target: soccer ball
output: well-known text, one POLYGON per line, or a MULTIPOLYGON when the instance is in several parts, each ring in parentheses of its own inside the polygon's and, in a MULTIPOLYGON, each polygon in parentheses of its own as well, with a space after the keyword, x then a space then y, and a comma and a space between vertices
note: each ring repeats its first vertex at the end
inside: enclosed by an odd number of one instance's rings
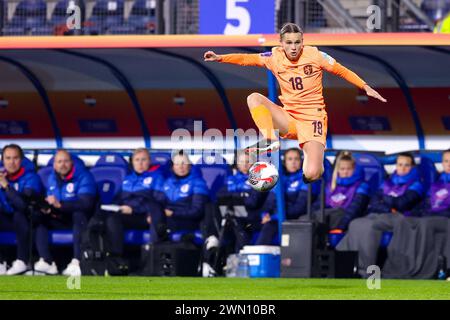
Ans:
POLYGON ((248 181, 252 188, 258 191, 262 192, 266 192, 272 189, 276 184, 278 180, 279 176, 278 170, 273 164, 266 162, 259 161, 254 163, 249 170, 249 174, 248 181))

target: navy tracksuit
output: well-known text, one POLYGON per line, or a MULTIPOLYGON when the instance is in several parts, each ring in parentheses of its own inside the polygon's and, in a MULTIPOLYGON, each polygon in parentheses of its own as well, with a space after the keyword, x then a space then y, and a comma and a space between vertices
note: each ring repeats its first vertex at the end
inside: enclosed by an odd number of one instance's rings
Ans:
MULTIPOLYGON (((282 188, 285 198, 285 208, 286 220, 298 219, 299 218, 307 213, 307 195, 308 185, 303 182, 302 175, 304 173, 300 170, 294 173, 285 173, 282 180, 283 184, 282 188)), ((256 243, 258 245, 271 245, 278 234, 278 218, 276 196, 276 192, 274 188, 269 194, 264 204, 260 218, 267 214, 270 214, 271 220, 263 225, 256 243)), ((320 191, 320 182, 314 182, 312 185, 312 201, 315 201, 320 191)))
POLYGON ((48 179, 48 183, 47 196, 55 196, 57 200, 61 203, 61 209, 52 208, 52 214, 41 214, 36 227, 36 243, 39 255, 48 262, 53 261, 49 248, 48 237, 48 228, 66 228, 71 226, 73 230, 73 257, 79 260, 81 259, 81 234, 86 228, 88 219, 93 213, 97 198, 97 192, 96 183, 91 173, 80 163, 74 161, 73 168, 63 180, 54 170, 50 175, 48 179))
POLYGON ((156 192, 155 196, 162 208, 162 214, 158 217, 152 215, 152 222, 153 220, 166 224, 169 233, 182 232, 193 232, 200 229, 200 223, 205 214, 205 206, 209 198, 209 190, 205 182, 197 168, 193 166, 189 174, 184 177, 180 177, 172 173, 165 181, 161 192, 156 192), (167 218, 164 213, 164 208, 173 211, 173 215, 167 218))
POLYGON ((17 259, 21 260, 27 263, 29 259, 29 216, 28 206, 32 200, 42 199, 43 188, 39 176, 30 168, 25 168, 23 165, 14 176, 7 177, 10 186, 5 190, 0 187, 0 228, 4 230, 15 230, 17 239, 17 259))
POLYGON ((113 202, 116 204, 130 206, 132 209, 132 214, 115 213, 109 212, 105 213, 106 219, 106 230, 110 244, 110 253, 120 255, 123 253, 123 239, 124 229, 146 229, 150 228, 151 237, 153 242, 158 241, 157 228, 157 221, 153 221, 149 228, 147 220, 148 215, 152 217, 161 216, 161 207, 156 203, 155 196, 155 192, 162 192, 164 179, 157 166, 154 166, 140 175, 134 171, 126 176, 123 180, 121 190, 113 202))

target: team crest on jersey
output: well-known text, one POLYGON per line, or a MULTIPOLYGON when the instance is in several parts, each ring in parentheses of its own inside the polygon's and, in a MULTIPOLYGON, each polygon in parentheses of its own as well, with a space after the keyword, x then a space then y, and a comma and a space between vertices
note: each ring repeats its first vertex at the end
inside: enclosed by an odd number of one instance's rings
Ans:
POLYGON ((150 185, 152 182, 152 177, 148 177, 144 179, 143 182, 144 185, 150 185))
POLYGON ((13 186, 16 191, 19 191, 19 184, 18 183, 14 183, 14 185, 13 186))
POLYGON ((336 194, 331 197, 331 199, 334 203, 338 203, 339 204, 343 202, 344 200, 345 202, 346 196, 344 194, 340 193, 336 194))
POLYGON ((310 75, 314 72, 313 71, 312 65, 308 65, 304 66, 304 71, 305 75, 310 75))
POLYGON ((181 192, 186 193, 188 192, 190 187, 189 184, 186 184, 184 185, 180 188, 181 192))
POLYGON ((437 198, 438 199, 442 200, 447 198, 449 194, 449 193, 446 189, 442 189, 435 193, 437 198))
POLYGON ((66 190, 68 193, 72 193, 74 190, 74 185, 73 183, 69 183, 68 185, 67 183, 66 190))

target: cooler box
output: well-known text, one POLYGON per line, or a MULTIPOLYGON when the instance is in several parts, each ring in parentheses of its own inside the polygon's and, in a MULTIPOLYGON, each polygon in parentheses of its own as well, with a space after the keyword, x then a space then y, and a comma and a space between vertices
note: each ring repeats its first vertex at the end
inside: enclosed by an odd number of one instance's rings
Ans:
POLYGON ((244 246, 240 253, 241 254, 247 255, 249 263, 249 276, 253 278, 272 277, 280 277, 280 246, 268 246, 262 245, 260 246, 244 246))

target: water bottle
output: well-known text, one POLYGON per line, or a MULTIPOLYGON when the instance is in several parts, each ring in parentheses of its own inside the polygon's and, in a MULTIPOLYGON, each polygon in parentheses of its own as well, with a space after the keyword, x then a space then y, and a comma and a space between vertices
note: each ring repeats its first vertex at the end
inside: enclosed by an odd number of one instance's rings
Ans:
POLYGON ((238 264, 238 256, 235 254, 230 254, 227 259, 225 269, 226 273, 226 277, 236 277, 238 264))
POLYGON ((249 261, 247 255, 243 254, 239 254, 238 259, 238 265, 237 272, 236 276, 241 278, 245 278, 249 277, 249 261))

